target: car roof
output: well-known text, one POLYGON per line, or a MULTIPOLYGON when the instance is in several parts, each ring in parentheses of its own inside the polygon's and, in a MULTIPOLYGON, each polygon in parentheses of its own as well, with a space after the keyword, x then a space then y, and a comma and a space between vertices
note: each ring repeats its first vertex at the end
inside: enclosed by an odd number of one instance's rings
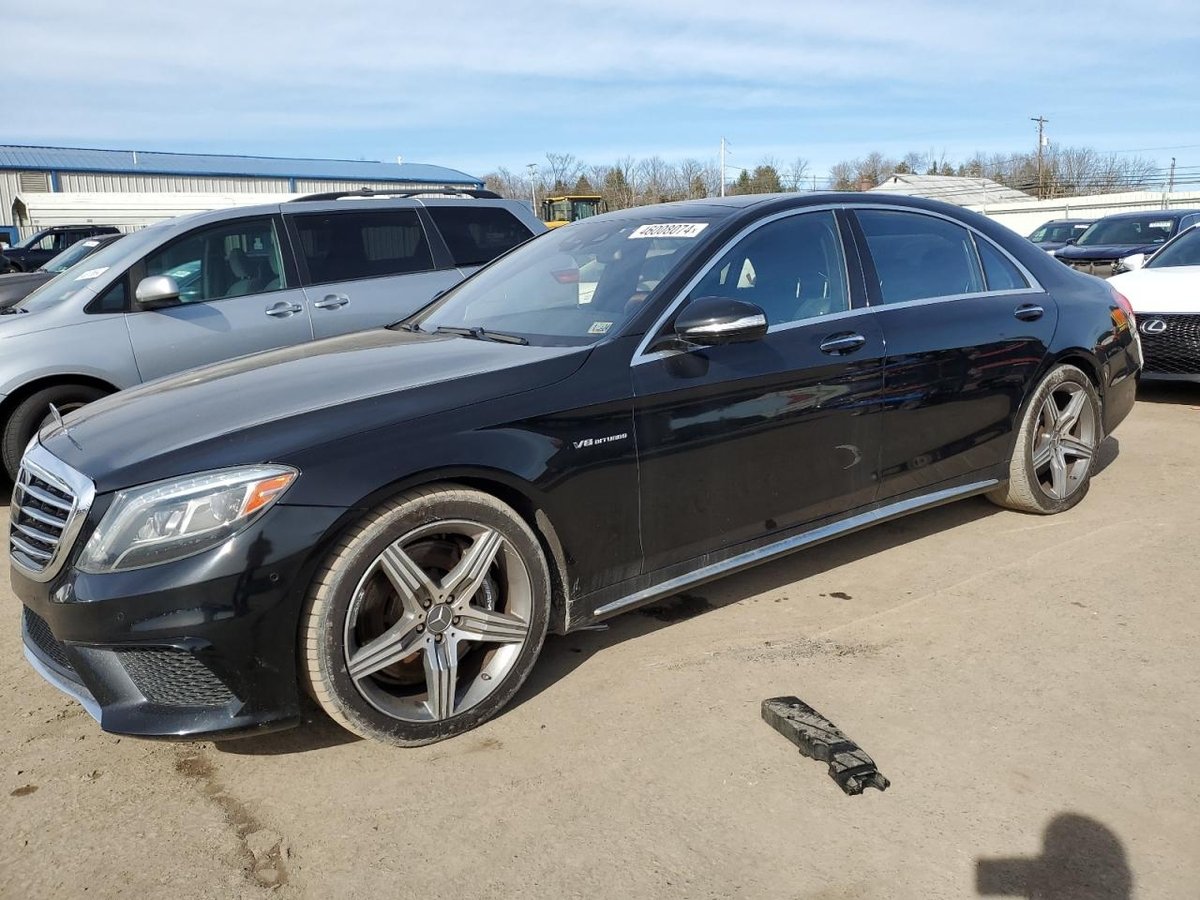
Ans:
POLYGON ((233 219, 276 214, 285 211, 292 213, 302 213, 367 209, 408 208, 447 206, 462 206, 471 207, 482 206, 523 207, 528 211, 528 204, 518 200, 482 198, 446 194, 438 195, 398 197, 394 196, 376 196, 372 197, 350 196, 340 199, 307 200, 302 198, 280 202, 258 205, 228 207, 185 214, 154 224, 187 227, 206 222, 219 222, 233 219))
POLYGON ((1165 210, 1145 210, 1116 213, 1103 217, 1105 219, 1127 219, 1151 217, 1159 218, 1176 219, 1189 214, 1200 214, 1200 209, 1169 209, 1165 210))

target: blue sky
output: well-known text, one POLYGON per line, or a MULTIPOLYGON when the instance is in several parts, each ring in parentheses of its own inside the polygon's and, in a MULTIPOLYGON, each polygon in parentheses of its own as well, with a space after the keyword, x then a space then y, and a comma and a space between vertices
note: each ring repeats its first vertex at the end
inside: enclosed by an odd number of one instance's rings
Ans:
POLYGON ((88 3, 10 4, 6 11, 0 70, 6 90, 0 141, 14 143, 433 162, 481 174, 503 165, 516 170, 550 152, 568 152, 593 165, 623 156, 714 159, 721 136, 731 141, 734 165, 751 166, 768 154, 784 162, 804 156, 820 176, 836 161, 870 152, 932 151, 956 159, 972 153, 1033 149, 1037 138, 1030 116, 1046 115, 1052 141, 1110 151, 1138 150, 1161 164, 1200 165, 1200 3, 1163 0, 1140 8, 1128 2, 989 3, 954 0, 787 2, 772 0, 557 0, 428 4, 313 0, 88 3))

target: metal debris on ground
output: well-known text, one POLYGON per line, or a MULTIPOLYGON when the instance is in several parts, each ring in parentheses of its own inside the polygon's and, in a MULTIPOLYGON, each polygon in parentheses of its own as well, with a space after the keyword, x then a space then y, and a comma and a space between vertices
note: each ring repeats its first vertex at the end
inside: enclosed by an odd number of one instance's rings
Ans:
POLYGON ((762 715, 764 720, 798 747, 803 756, 829 763, 828 774, 848 796, 859 795, 869 786, 884 791, 891 784, 878 770, 871 757, 829 720, 794 695, 763 700, 762 715))

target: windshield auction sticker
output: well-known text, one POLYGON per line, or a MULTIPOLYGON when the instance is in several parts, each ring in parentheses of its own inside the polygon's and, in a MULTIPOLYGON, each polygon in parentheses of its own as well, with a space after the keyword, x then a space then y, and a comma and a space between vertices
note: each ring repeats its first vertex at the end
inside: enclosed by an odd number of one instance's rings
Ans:
POLYGON ((75 280, 78 281, 92 280, 98 277, 108 270, 108 267, 102 267, 100 268, 90 269, 77 276, 75 280))
POLYGON ((629 234, 629 239, 652 238, 695 238, 706 228, 708 223, 662 223, 642 225, 629 234))

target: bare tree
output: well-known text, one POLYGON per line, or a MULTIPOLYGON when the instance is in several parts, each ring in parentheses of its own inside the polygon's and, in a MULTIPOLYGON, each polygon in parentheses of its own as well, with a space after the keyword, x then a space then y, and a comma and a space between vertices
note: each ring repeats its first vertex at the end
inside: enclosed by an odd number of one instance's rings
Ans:
POLYGON ((547 164, 547 171, 545 181, 554 193, 567 193, 582 172, 583 166, 573 154, 548 152, 546 156, 547 164))
POLYGON ((797 192, 804 189, 804 180, 809 171, 809 161, 802 157, 796 157, 781 171, 784 185, 787 191, 797 192))

